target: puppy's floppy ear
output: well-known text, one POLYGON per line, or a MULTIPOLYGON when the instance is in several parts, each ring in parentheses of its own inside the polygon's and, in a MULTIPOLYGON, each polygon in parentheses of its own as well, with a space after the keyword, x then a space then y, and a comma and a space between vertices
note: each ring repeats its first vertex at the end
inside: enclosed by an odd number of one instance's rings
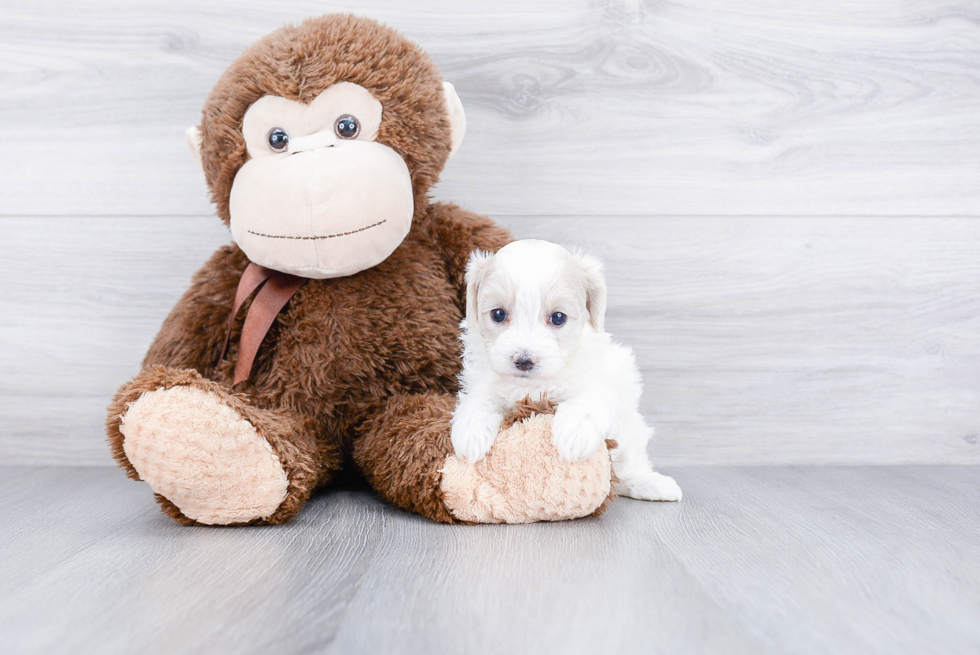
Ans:
POLYGON ((604 321, 607 302, 607 287, 603 271, 603 265, 601 261, 594 257, 581 252, 577 251, 572 254, 572 258, 582 275, 582 283, 586 292, 587 304, 591 323, 598 332, 604 331, 604 321))
POLYGON ((467 323, 471 325, 477 321, 477 299, 480 287, 487 277, 492 269, 493 253, 477 250, 470 255, 466 270, 465 278, 466 282, 466 315, 467 323))

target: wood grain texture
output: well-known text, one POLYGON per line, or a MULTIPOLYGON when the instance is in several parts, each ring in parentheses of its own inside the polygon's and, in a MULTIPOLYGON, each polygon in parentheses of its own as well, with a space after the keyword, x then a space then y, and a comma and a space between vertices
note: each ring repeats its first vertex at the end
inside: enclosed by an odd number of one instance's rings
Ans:
MULTIPOLYGON (((636 350, 646 383, 643 410, 659 431, 650 452, 661 464, 980 463, 980 221, 957 218, 611 217, 509 217, 500 220, 520 237, 545 238, 592 251, 606 260, 610 287, 609 330, 636 350)), ((0 218, 0 370, 0 458, 9 463, 109 464, 101 426, 111 393, 136 371, 152 337, 195 271, 218 245, 229 241, 228 231, 212 216, 194 217, 0 218)))
POLYGON ((329 491, 313 499, 292 525, 241 529, 179 528, 157 510, 146 487, 108 469, 4 467, 0 474, 0 627, 5 653, 151 653, 220 652, 335 653, 703 653, 841 654, 974 653, 980 648, 980 512, 980 468, 974 467, 693 467, 671 470, 686 490, 682 504, 661 504, 619 499, 601 519, 521 526, 444 526, 395 510, 364 490, 329 491))
MULTIPOLYGON (((980 6, 969 0, 828 0, 817 5, 760 0, 728 1, 553 0, 530 3, 507 0, 486 4, 428 0, 407 4, 365 0, 355 10, 384 20, 424 46, 458 89, 469 115, 468 141, 448 168, 437 194, 482 212, 501 214, 977 215, 980 211, 980 119, 980 6)), ((18 142, 0 158, 0 212, 7 215, 201 214, 209 211, 204 186, 185 148, 183 129, 197 121, 204 97, 221 72, 246 45, 282 24, 325 12, 351 9, 350 3, 226 1, 213 3, 100 0, 93 2, 7 0, 0 27, 0 123, 16 131, 18 142)))

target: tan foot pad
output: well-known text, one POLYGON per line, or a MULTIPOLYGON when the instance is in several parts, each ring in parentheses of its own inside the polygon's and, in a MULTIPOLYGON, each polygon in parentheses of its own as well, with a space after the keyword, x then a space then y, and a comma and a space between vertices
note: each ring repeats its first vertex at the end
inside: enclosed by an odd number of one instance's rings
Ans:
POLYGON ((536 414, 500 432, 488 454, 474 465, 452 455, 447 457, 442 473, 441 487, 445 504, 457 519, 481 523, 524 523, 580 518, 594 513, 611 493, 612 471, 608 448, 603 444, 589 460, 571 463, 561 459, 551 439, 552 414, 536 414))
POLYGON ((205 524, 225 524, 245 522, 270 516, 287 496, 288 480, 278 458, 267 441, 259 435, 254 427, 214 394, 190 387, 174 387, 146 393, 133 403, 121 421, 120 430, 125 437, 123 446, 126 455, 141 477, 155 491, 177 506, 185 516, 205 524))

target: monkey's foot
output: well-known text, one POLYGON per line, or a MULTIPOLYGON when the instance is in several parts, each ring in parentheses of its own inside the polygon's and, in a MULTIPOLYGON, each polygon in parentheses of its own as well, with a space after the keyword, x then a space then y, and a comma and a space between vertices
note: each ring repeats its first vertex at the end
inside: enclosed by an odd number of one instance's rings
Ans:
POLYGON ((442 472, 441 488, 445 504, 456 519, 480 523, 522 523, 563 520, 601 514, 605 510, 614 482, 608 444, 604 441, 589 458, 582 461, 571 462, 561 457, 552 439, 553 406, 546 401, 538 403, 525 400, 505 420, 488 454, 474 464, 451 455, 446 457, 442 472))
POLYGON ((289 483, 281 462, 266 439, 261 436, 253 425, 213 393, 189 386, 173 386, 143 393, 122 416, 119 429, 124 436, 123 449, 130 463, 155 492, 175 506, 183 516, 202 524, 217 525, 244 523, 269 518, 286 499, 289 483))

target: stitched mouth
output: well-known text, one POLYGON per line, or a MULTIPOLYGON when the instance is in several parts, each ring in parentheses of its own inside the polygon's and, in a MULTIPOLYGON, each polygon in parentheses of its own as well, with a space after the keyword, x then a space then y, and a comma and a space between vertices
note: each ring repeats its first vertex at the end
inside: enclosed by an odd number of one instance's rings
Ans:
POLYGON ((316 240, 329 239, 352 235, 358 233, 368 230, 386 223, 386 219, 370 225, 351 231, 327 235, 311 236, 271 235, 248 230, 248 233, 253 235, 267 238, 301 240, 316 240))

